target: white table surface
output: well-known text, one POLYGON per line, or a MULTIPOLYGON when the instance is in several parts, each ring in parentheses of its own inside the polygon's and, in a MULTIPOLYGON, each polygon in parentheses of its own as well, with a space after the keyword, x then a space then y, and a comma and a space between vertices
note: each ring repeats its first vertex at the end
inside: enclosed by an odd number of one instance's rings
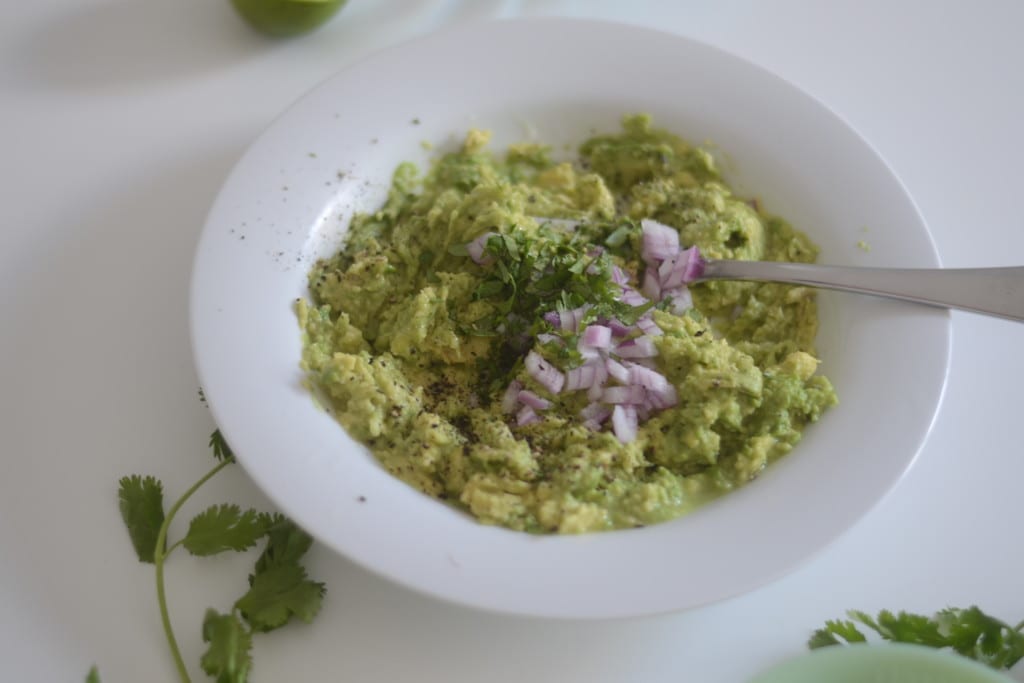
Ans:
MULTIPOLYGON (((0 19, 0 529, 0 679, 15 681, 77 681, 96 662, 106 682, 175 680, 155 605, 152 567, 136 563, 116 507, 116 479, 133 471, 158 475, 171 495, 180 493, 208 467, 206 441, 214 423, 198 399, 188 339, 186 294, 193 251, 204 216, 225 175, 251 140, 293 99, 338 69, 371 52, 452 22, 527 14, 586 16, 654 26, 707 41, 765 66, 820 98, 868 137, 918 201, 946 266, 1024 265, 1024 40, 1024 4, 1017 2, 890 2, 882 0, 684 3, 634 0, 354 0, 328 27, 300 40, 274 43, 254 35, 236 20, 226 0, 50 0, 2 3, 0 19)), ((1020 388, 1024 382, 1024 325, 955 313, 953 355, 944 405, 916 465, 884 503, 811 562, 773 585, 724 603, 670 616, 611 622, 548 622, 479 613, 433 601, 382 580, 317 546, 309 558, 311 573, 330 587, 323 612, 313 626, 294 626, 256 641, 254 681, 737 681, 803 650, 809 631, 849 608, 931 610, 973 603, 1015 624, 1023 617, 1020 483, 1024 477, 1020 388)), ((201 615, 208 604, 226 608, 243 583, 251 557, 198 559, 176 554, 167 567, 173 621, 197 681, 201 615)), ((268 507, 266 500, 237 466, 222 474, 197 496, 196 506, 223 500, 268 507)))

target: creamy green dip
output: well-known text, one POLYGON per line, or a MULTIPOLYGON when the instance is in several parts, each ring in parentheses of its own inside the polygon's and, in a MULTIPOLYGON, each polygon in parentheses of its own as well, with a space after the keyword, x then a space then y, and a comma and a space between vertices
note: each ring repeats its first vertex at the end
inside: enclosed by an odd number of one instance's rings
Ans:
POLYGON ((588 404, 587 391, 550 393, 523 366, 530 349, 564 371, 580 364, 573 335, 547 323, 542 314, 581 305, 608 306, 608 266, 619 265, 639 290, 641 219, 650 218, 678 229, 681 245, 695 245, 709 257, 813 262, 818 250, 808 237, 729 190, 708 152, 652 125, 648 116, 625 117, 621 134, 596 136, 581 145, 576 161, 556 163, 547 147, 531 143, 511 146, 501 158, 487 149, 489 134, 470 130, 460 151, 438 157, 424 176, 411 163, 398 166, 386 202, 375 212, 355 216, 343 251, 316 264, 309 276, 311 300, 297 302, 305 342, 302 366, 327 407, 353 437, 368 446, 385 469, 424 493, 453 505, 486 523, 532 532, 575 533, 646 525, 674 518, 753 479, 798 442, 804 428, 837 400, 829 380, 815 373, 816 301, 812 289, 775 284, 713 282, 691 285, 693 308, 677 315, 658 306, 649 314, 665 334, 653 337, 658 355, 649 362, 675 386, 679 404, 646 416, 632 441, 621 443, 606 422, 599 431, 584 425, 579 413, 588 404), (515 380, 552 404, 535 423, 518 426, 515 415, 502 410, 502 394, 515 380), (488 240, 489 262, 482 266, 467 255, 466 245, 489 231, 506 237, 488 240), (556 287, 553 294, 529 295, 526 282, 556 287), (536 335, 565 336, 565 343, 540 343, 536 335))

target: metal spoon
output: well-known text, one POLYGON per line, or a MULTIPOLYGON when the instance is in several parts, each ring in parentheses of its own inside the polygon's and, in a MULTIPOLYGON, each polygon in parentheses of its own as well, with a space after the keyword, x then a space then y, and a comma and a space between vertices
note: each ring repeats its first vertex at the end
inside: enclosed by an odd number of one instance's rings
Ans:
POLYGON ((958 309, 1024 322, 1024 267, 975 268, 971 269, 901 269, 833 266, 755 261, 707 260, 703 261, 703 272, 699 271, 694 280, 742 280, 779 282, 855 292, 915 302, 938 307, 958 309))

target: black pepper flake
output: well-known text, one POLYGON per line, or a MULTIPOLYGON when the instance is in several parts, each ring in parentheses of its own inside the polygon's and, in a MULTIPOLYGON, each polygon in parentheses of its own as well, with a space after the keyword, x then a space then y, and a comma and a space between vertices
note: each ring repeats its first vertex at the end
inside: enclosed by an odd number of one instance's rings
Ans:
POLYGON ((357 501, 361 503, 365 503, 367 500, 367 498, 365 496, 361 495, 357 497, 357 501))
POLYGON ((421 120, 417 117, 418 118, 413 118, 411 122, 414 125, 419 125, 421 124, 421 120))

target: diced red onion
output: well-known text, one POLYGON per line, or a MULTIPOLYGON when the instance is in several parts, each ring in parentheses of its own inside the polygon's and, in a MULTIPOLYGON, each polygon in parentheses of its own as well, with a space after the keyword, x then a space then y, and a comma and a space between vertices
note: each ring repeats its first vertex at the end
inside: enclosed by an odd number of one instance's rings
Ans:
POLYGON ((596 402, 588 404, 588 405, 578 413, 585 419, 594 419, 600 423, 607 419, 611 415, 612 409, 608 406, 596 402))
POLYGON ((663 261, 658 269, 659 277, 663 291, 676 288, 680 286, 684 283, 684 275, 687 265, 688 255, 684 252, 671 257, 663 261))
POLYGON ((657 356, 657 350, 651 337, 642 336, 634 339, 625 341, 618 345, 614 350, 617 355, 623 358, 648 358, 657 356))
POLYGON ((501 408, 504 413, 513 413, 518 403, 518 395, 523 385, 517 380, 513 380, 503 395, 501 403, 501 408))
POLYGON ((613 265, 611 271, 611 279, 615 284, 624 285, 628 284, 628 277, 624 271, 617 265, 613 265))
POLYGON ((585 328, 582 338, 582 342, 587 346, 594 348, 608 348, 611 344, 612 331, 610 327, 599 325, 590 325, 585 328))
MULTIPOLYGON (((561 330, 575 332, 578 330, 580 323, 586 313, 591 307, 588 303, 578 308, 560 311, 557 311, 558 319, 557 323, 552 322, 553 325, 557 325, 561 330)), ((546 315, 544 319, 548 319, 546 315)))
POLYGON ((627 326, 617 319, 613 318, 606 321, 607 326, 612 330, 613 336, 619 337, 626 336, 631 330, 629 326, 627 326))
POLYGON ((564 389, 567 391, 574 391, 582 389, 589 389, 594 383, 596 375, 596 366, 592 364, 586 364, 566 371, 566 377, 564 389))
POLYGON ((522 426, 538 422, 542 419, 540 417, 530 405, 524 405, 520 411, 518 412, 516 417, 518 426, 522 426))
POLYGON ((550 408, 552 404, 550 401, 541 397, 529 390, 522 390, 518 392, 517 398, 522 403, 537 410, 544 410, 550 408))
POLYGON ((662 291, 658 272, 655 268, 648 266, 645 271, 642 289, 642 293, 651 300, 660 300, 662 291))
POLYGON ((636 290, 627 287, 623 292, 621 298, 620 296, 621 301, 635 307, 648 303, 648 300, 636 290))
POLYGON ((684 286, 679 288, 668 291, 666 294, 671 303, 670 309, 673 314, 680 315, 686 311, 693 307, 692 298, 689 289, 684 286))
POLYGON ((666 387, 670 386, 668 380, 661 374, 654 370, 635 363, 628 363, 629 381, 630 384, 642 386, 646 389, 653 391, 664 391, 666 387))
POLYGON ((703 274, 705 262, 701 256, 697 247, 693 246, 662 262, 658 270, 660 282, 663 290, 673 289, 696 280, 703 274))
POLYGON ((622 364, 613 359, 609 358, 605 360, 605 365, 608 375, 615 379, 620 383, 625 384, 629 382, 630 376, 629 369, 622 364))
POLYGON ((577 345, 577 350, 584 362, 589 362, 597 360, 602 357, 602 352, 598 349, 584 344, 581 337, 577 345))
POLYGON ((641 256, 645 262, 651 264, 669 258, 679 252, 679 234, 674 228, 649 219, 643 219, 641 223, 642 231, 642 243, 641 256))
POLYGON ((699 248, 695 245, 686 250, 688 256, 684 273, 684 283, 694 282, 703 276, 706 264, 705 260, 700 253, 699 248))
POLYGON ((547 311, 543 316, 544 320, 554 327, 560 327, 560 317, 558 311, 547 311))
POLYGON ((478 265, 488 265, 493 263, 494 258, 490 255, 484 253, 487 242, 490 237, 498 234, 493 232, 486 232, 470 242, 466 245, 467 251, 471 259, 478 265))
POLYGON ((616 405, 612 412, 611 418, 614 432, 619 441, 623 443, 628 443, 634 440, 637 434, 638 424, 638 417, 635 408, 631 406, 616 405))
POLYGON ((659 326, 655 323, 653 319, 645 315, 637 321, 636 325, 646 336, 658 336, 663 334, 663 332, 659 326))
POLYGON ((676 389, 671 383, 667 383, 665 387, 657 390, 648 390, 647 393, 645 404, 656 410, 663 410, 674 406, 678 404, 678 395, 676 389))
POLYGON ((524 362, 527 370, 531 377, 553 394, 558 394, 561 390, 565 381, 565 377, 562 372, 543 359, 543 357, 531 350, 527 355, 524 362))
POLYGON ((643 387, 639 385, 626 385, 624 386, 616 386, 606 387, 603 392, 601 397, 603 402, 613 404, 638 404, 643 402, 645 398, 645 393, 643 387))
POLYGON ((584 409, 580 411, 580 417, 584 418, 584 426, 594 431, 599 431, 602 425, 611 415, 613 411, 611 407, 598 403, 590 403, 584 409))
POLYGON ((588 390, 588 399, 595 402, 601 398, 605 384, 608 378, 608 373, 603 363, 594 364, 594 379, 592 384, 588 390))

